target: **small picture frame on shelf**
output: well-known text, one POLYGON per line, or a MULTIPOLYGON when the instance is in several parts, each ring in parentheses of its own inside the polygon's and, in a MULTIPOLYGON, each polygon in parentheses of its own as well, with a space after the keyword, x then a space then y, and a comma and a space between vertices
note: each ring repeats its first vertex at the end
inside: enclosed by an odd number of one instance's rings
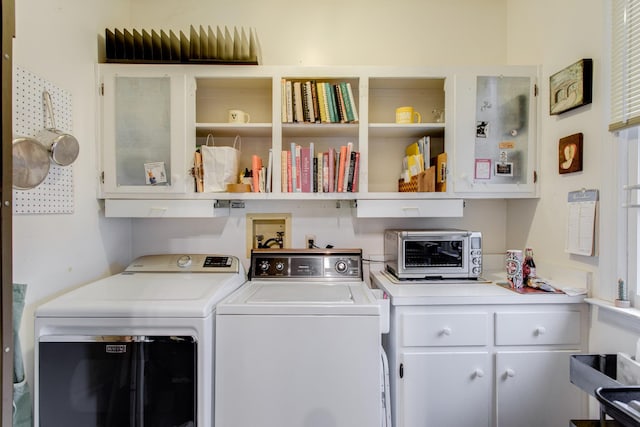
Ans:
POLYGON ((592 59, 586 58, 580 60, 556 73, 550 76, 550 115, 557 115, 591 103, 592 101, 592 91, 593 69, 592 59))
POLYGON ((558 167, 559 174, 563 174, 582 171, 583 167, 583 133, 578 133, 560 139, 558 149, 559 169, 558 167))

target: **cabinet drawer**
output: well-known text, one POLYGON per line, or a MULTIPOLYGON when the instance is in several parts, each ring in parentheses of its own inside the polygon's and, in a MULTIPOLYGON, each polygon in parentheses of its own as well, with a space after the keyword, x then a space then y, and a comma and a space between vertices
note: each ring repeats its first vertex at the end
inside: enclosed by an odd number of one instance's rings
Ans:
POLYGON ((488 344, 488 313, 433 313, 431 314, 405 314, 401 316, 402 340, 401 345, 409 347, 428 346, 483 346, 488 344))
POLYGON ((228 208, 214 209, 214 200, 150 200, 144 199, 140 200, 126 199, 105 199, 105 217, 141 217, 145 218, 156 217, 170 218, 179 217, 208 217, 229 216, 229 212, 228 208))
POLYGON ((392 217, 400 218, 407 217, 463 217, 463 200, 459 199, 409 200, 368 200, 358 200, 356 211, 357 218, 369 218, 392 217))
POLYGON ((495 324, 496 329, 495 334, 496 345, 542 345, 565 344, 580 344, 580 311, 567 311, 565 312, 543 312, 521 313, 496 313, 495 324))

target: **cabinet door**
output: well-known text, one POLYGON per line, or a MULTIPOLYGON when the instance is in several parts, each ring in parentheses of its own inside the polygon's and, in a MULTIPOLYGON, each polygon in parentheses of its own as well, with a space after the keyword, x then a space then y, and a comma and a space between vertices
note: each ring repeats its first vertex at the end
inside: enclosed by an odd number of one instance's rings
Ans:
POLYGON ((476 194, 480 197, 536 197, 536 128, 537 124, 536 67, 507 67, 501 70, 489 70, 485 73, 459 74, 455 75, 455 117, 454 160, 449 167, 453 170, 454 193, 476 194))
POLYGON ((102 98, 102 153, 103 191, 106 196, 110 193, 137 193, 142 194, 181 193, 193 191, 193 179, 188 172, 193 162, 187 161, 186 152, 189 145, 189 153, 193 153, 195 143, 186 134, 186 76, 182 73, 173 73, 168 70, 145 67, 107 66, 100 69, 104 94, 102 98))
POLYGON ((570 355, 580 351, 574 351, 557 351, 497 352, 496 357, 496 401, 497 427, 520 427, 565 426, 570 424, 570 420, 587 416, 586 394, 570 383, 569 374, 570 355))
POLYGON ((398 380, 398 394, 395 407, 397 427, 415 427, 468 426, 481 427, 490 425, 490 406, 492 388, 490 355, 486 352, 444 352, 440 353, 402 353, 395 376, 402 376, 398 380))

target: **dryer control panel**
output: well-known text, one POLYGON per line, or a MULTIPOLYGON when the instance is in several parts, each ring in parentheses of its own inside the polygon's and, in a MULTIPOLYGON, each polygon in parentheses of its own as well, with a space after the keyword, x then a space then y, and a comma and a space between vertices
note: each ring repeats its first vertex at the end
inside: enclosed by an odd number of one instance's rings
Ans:
POLYGON ((316 249, 294 250, 254 249, 251 255, 251 279, 276 279, 280 280, 287 279, 295 280, 304 279, 339 280, 345 279, 352 280, 362 280, 362 253, 360 249, 345 250, 343 249, 333 250, 316 249))

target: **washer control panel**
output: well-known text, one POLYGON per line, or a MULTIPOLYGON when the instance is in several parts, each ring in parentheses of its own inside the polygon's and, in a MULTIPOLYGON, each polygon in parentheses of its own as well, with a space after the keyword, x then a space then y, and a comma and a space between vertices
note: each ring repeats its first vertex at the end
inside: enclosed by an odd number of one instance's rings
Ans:
POLYGON ((293 280, 303 278, 328 280, 355 279, 362 280, 362 255, 361 250, 324 250, 320 249, 298 250, 281 250, 265 249, 252 251, 251 268, 252 279, 267 279, 276 278, 280 280, 289 278, 293 280))

